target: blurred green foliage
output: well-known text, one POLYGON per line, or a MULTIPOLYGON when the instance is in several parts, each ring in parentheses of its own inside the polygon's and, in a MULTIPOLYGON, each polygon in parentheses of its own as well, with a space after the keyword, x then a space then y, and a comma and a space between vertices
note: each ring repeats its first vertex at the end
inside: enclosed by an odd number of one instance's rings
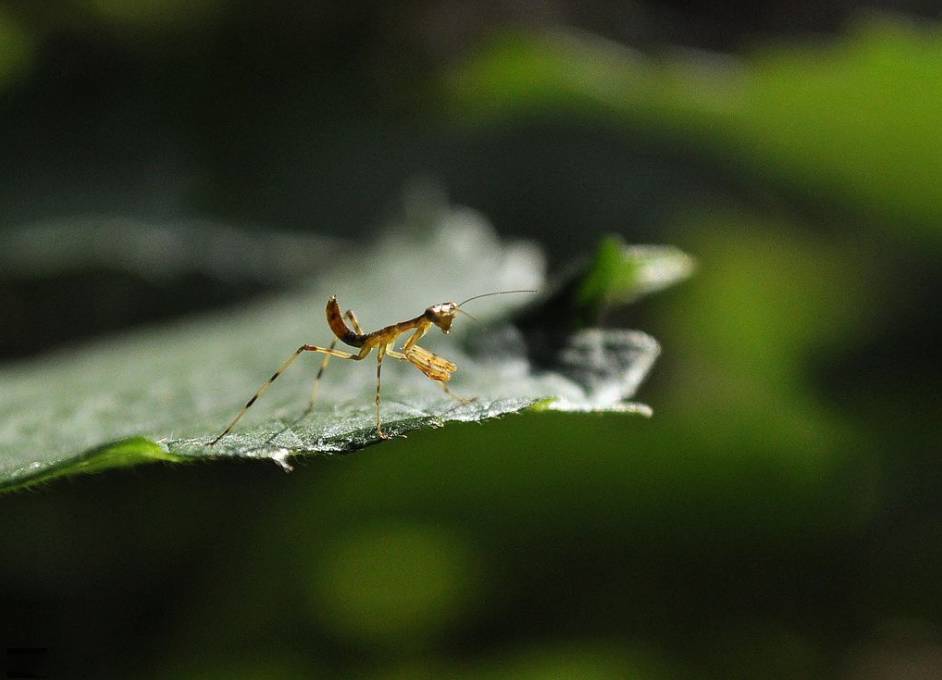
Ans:
POLYGON ((515 112, 557 109, 640 127, 703 147, 724 160, 733 161, 773 182, 788 183, 806 197, 823 197, 846 208, 867 224, 898 221, 917 226, 937 225, 942 219, 942 142, 936 130, 942 110, 942 91, 932 85, 942 72, 942 42, 938 28, 886 17, 857 22, 839 41, 765 46, 744 59, 681 52, 654 57, 642 56, 616 44, 580 34, 506 34, 452 76, 449 89, 462 118, 473 115, 493 120, 515 112))
POLYGON ((337 535, 316 558, 320 566, 310 576, 312 611, 318 612, 324 627, 340 636, 361 640, 370 645, 387 646, 400 654, 411 648, 426 646, 428 638, 433 638, 468 615, 468 608, 481 598, 481 578, 474 572, 478 552, 463 544, 455 532, 413 523, 400 525, 381 523, 374 526, 367 526, 349 536, 337 535))
POLYGON ((33 37, 15 19, 0 6, 0 91, 17 76, 23 74, 29 66, 33 57, 34 47, 33 37))

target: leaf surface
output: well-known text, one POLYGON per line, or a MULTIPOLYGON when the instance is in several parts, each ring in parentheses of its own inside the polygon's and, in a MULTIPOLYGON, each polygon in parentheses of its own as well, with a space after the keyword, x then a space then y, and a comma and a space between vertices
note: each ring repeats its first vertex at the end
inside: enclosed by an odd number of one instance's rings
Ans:
MULTIPOLYGON (((212 448, 207 445, 281 362, 303 343, 326 345, 332 340, 323 311, 330 294, 354 309, 366 331, 416 316, 430 305, 494 290, 545 288, 542 252, 529 243, 501 243, 484 219, 468 209, 448 209, 423 227, 392 225, 374 245, 325 252, 323 269, 296 289, 232 311, 145 329, 93 344, 60 350, 37 359, 9 366, 0 372, 0 489, 8 489, 58 476, 152 461, 186 461, 225 457, 271 459, 286 467, 291 455, 349 453, 375 442, 375 354, 362 362, 332 359, 322 381, 315 409, 306 414, 311 385, 323 355, 305 354, 262 396, 233 431, 212 448)), ((394 436, 452 421, 481 421, 532 408, 648 412, 646 407, 628 402, 660 351, 654 338, 638 331, 583 329, 563 338, 550 363, 536 361, 530 332, 507 321, 514 309, 536 304, 536 296, 505 294, 472 302, 479 325, 459 316, 451 336, 432 329, 421 344, 459 366, 451 385, 457 394, 475 399, 468 404, 453 400, 413 366, 388 359, 383 364, 383 428, 394 436)), ((639 293, 652 288, 651 278, 641 278, 639 293)), ((625 277, 615 277, 624 297, 625 277)), ((676 268, 664 285, 677 279, 676 268)), ((604 266, 613 268, 610 252, 604 266)))

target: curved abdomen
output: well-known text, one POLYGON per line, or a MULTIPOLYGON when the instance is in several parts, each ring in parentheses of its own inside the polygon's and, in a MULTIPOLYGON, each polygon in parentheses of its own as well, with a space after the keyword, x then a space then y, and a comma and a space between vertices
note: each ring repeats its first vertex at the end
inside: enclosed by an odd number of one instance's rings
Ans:
POLYGON ((333 295, 327 302, 326 313, 327 321, 332 331, 338 339, 347 344, 354 347, 362 347, 366 337, 356 333, 347 326, 343 318, 340 306, 333 295))

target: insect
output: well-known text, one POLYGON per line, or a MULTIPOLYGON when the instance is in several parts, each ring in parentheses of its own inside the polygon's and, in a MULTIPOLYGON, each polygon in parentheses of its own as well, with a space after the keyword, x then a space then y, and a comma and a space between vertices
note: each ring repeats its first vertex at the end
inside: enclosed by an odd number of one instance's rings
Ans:
POLYGON ((446 302, 428 307, 423 313, 413 318, 390 325, 369 333, 364 333, 356 316, 351 309, 342 314, 335 295, 328 300, 326 308, 327 322, 335 337, 327 348, 305 343, 296 349, 246 403, 222 433, 208 445, 213 446, 233 429, 249 408, 266 392, 273 382, 305 352, 313 352, 325 354, 314 380, 307 414, 313 409, 320 380, 331 357, 356 361, 364 360, 375 348, 377 359, 375 404, 376 410, 376 433, 382 440, 390 437, 382 431, 381 410, 381 373, 383 361, 386 356, 411 363, 431 380, 440 384, 446 393, 460 401, 469 401, 456 396, 449 389, 447 384, 457 367, 454 363, 427 350, 417 344, 432 326, 436 326, 445 334, 449 334, 456 315, 460 313, 475 319, 461 307, 470 301, 489 296, 516 293, 535 293, 531 290, 512 290, 487 293, 471 297, 460 303, 446 302), (397 338, 412 331, 399 352, 393 349, 397 338), (360 350, 355 353, 335 349, 338 341, 360 350), (345 319, 354 327, 348 327, 345 319))

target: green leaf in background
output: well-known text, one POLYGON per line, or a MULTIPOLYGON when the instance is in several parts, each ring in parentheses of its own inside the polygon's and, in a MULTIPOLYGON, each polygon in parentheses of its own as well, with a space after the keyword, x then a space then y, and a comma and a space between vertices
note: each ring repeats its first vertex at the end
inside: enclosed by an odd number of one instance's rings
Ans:
MULTIPOLYGON (((304 417, 307 396, 321 356, 304 355, 253 408, 234 431, 213 448, 207 446, 254 391, 295 348, 304 343, 327 345, 331 337, 323 311, 330 294, 355 310, 367 331, 416 315, 430 305, 495 290, 544 288, 542 254, 530 244, 502 244, 482 217, 467 209, 442 210, 425 228, 394 224, 376 245, 337 252, 337 243, 324 248, 322 271, 297 289, 239 309, 156 327, 82 347, 68 347, 41 358, 11 366, 0 372, 0 490, 60 476, 153 460, 182 461, 224 457, 270 459, 283 465, 295 453, 346 453, 376 442, 373 398, 376 364, 333 361, 326 373, 315 412, 304 417)), ((560 339, 551 362, 536 360, 526 332, 502 320, 511 309, 533 302, 524 295, 476 300, 472 311, 484 324, 458 323, 451 337, 431 333, 422 344, 458 363, 454 391, 477 399, 465 405, 452 400, 412 366, 384 362, 383 427, 394 436, 452 421, 480 421, 531 408, 571 411, 605 410, 646 413, 647 407, 628 402, 660 351, 652 337, 636 331, 585 329, 560 339)), ((681 279, 676 269, 628 258, 633 284, 613 270, 609 257, 600 259, 607 269, 603 276, 590 267, 586 275, 604 296, 603 281, 614 281, 611 297, 619 301, 681 279)))
POLYGON ((942 138, 937 131, 942 109, 942 34, 938 29, 883 16, 856 22, 846 36, 829 44, 813 43, 783 44, 742 58, 679 51, 653 59, 592 35, 575 33, 513 34, 501 36, 449 79, 448 86, 462 120, 492 120, 519 113, 559 112, 633 126, 694 141, 707 151, 742 164, 751 173, 757 173, 859 214, 862 220, 915 225, 936 238, 942 233, 942 138))
POLYGON ((630 303, 639 297, 656 291, 686 278, 692 273, 694 265, 693 259, 678 249, 673 247, 641 245, 629 246, 618 236, 609 236, 600 243, 593 262, 584 275, 578 277, 573 307, 589 310, 596 316, 605 308, 630 303))

